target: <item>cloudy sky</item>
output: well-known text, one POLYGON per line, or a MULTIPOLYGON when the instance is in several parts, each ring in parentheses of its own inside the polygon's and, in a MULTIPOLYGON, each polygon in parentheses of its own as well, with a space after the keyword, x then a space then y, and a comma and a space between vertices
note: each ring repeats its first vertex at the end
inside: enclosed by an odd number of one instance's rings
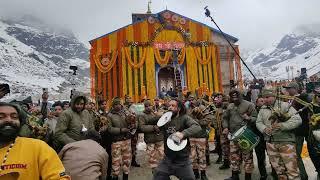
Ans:
MULTIPOLYGON (((209 6, 216 21, 224 31, 240 39, 239 43, 242 48, 251 49, 262 48, 276 41, 283 35, 291 31, 297 26, 304 24, 320 23, 320 12, 318 9, 320 6, 320 0, 220 0, 152 0, 152 12, 155 13, 163 10, 167 7, 168 9, 202 22, 214 26, 204 15, 203 7, 209 6)), ((0 0, 0 16, 20 16, 24 14, 33 15, 53 25, 69 28, 85 43, 92 39, 126 25, 131 22, 131 13, 146 13, 148 0, 0 0)))

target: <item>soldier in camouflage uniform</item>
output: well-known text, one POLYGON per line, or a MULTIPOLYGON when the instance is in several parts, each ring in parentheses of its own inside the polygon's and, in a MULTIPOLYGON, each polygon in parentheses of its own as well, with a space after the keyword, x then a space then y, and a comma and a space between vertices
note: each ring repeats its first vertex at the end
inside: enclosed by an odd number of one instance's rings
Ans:
POLYGON ((191 153, 190 155, 192 163, 194 174, 196 179, 200 179, 200 175, 201 175, 201 180, 206 180, 208 179, 206 173, 207 164, 206 159, 207 161, 206 155, 207 135, 207 128, 213 117, 212 112, 211 114, 207 111, 203 112, 206 108, 202 105, 198 106, 200 107, 195 107, 191 113, 191 117, 198 122, 201 127, 201 131, 200 132, 196 134, 191 136, 190 139, 191 153), (199 173, 200 170, 200 174, 199 173))
MULTIPOLYGON (((223 116, 223 134, 227 134, 229 133, 233 134, 239 129, 248 123, 255 122, 257 114, 253 103, 247 101, 242 99, 242 96, 239 90, 234 89, 230 91, 230 96, 232 103, 230 103, 225 112, 223 116)), ((245 180, 251 180, 251 175, 254 168, 253 159, 253 151, 247 152, 240 149, 238 142, 234 141, 230 141, 230 159, 232 171, 232 176, 227 180, 235 180, 239 179, 240 170, 240 166, 242 159, 244 162, 245 180)))
POLYGON ((275 170, 279 179, 282 180, 290 179, 291 180, 296 180, 301 179, 297 163, 297 158, 295 142, 295 135, 293 131, 291 131, 301 125, 302 121, 296 110, 287 103, 276 99, 273 92, 269 90, 263 90, 262 94, 265 99, 265 105, 260 109, 257 120, 256 125, 259 131, 264 134, 264 137, 267 143, 266 146, 270 161, 272 166, 275 170), (288 114, 288 116, 283 116, 284 114, 288 114))
POLYGON ((217 161, 218 164, 221 157, 223 160, 223 165, 218 168, 221 169, 221 170, 230 168, 229 154, 230 152, 230 142, 227 136, 229 135, 227 134, 223 134, 222 131, 223 130, 222 123, 222 118, 224 110, 223 107, 223 94, 219 93, 218 93, 214 95, 213 100, 216 107, 216 111, 214 116, 212 120, 212 124, 215 129, 216 133, 216 136, 215 136, 217 143, 216 148, 218 148, 217 150, 219 157, 217 161))
MULTIPOLYGON (((136 161, 136 147, 138 140, 138 133, 136 133, 132 136, 131 141, 132 157, 132 166, 136 167, 140 167, 140 166, 136 161)), ((125 106, 125 110, 129 113, 135 114, 136 113, 132 110, 131 106, 133 103, 132 98, 130 96, 126 95, 125 97, 125 101, 124 106, 125 106)))
POLYGON ((314 165, 316 170, 318 173, 318 179, 320 179, 320 88, 316 88, 314 91, 314 95, 312 104, 313 114, 310 119, 310 126, 309 131, 310 129, 309 135, 308 142, 311 142, 306 145, 308 145, 308 149, 309 155, 314 165))
POLYGON ((158 165, 161 160, 163 159, 164 155, 163 133, 162 133, 157 125, 156 126, 158 119, 159 121, 160 116, 154 113, 152 109, 153 108, 150 100, 146 100, 144 101, 145 111, 138 117, 139 125, 139 130, 144 133, 144 139, 147 145, 147 152, 149 156, 149 164, 152 171, 153 172, 158 165))
POLYGON ((121 163, 123 166, 123 180, 127 180, 130 169, 132 156, 131 147, 131 139, 130 133, 128 127, 129 126, 126 120, 126 114, 121 103, 121 99, 117 97, 113 99, 112 105, 112 109, 107 116, 109 120, 108 123, 108 132, 113 136, 112 139, 113 141, 111 146, 112 164, 112 178, 113 180, 117 180, 120 173, 121 163))

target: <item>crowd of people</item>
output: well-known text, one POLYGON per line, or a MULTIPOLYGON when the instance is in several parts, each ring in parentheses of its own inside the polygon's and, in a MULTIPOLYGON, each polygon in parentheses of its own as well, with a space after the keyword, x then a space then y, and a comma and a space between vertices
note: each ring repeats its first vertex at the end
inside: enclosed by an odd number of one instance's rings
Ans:
MULTIPOLYGON (((126 96, 122 99, 116 96, 108 108, 108 101, 101 99, 95 102, 82 95, 74 95, 71 101, 55 102, 51 105, 48 101, 49 97, 47 91, 42 95, 42 99, 36 107, 29 98, 22 101, 0 102, 0 154, 1 162, 0 177, 26 179, 64 179, 87 180, 109 179, 116 180, 121 178, 125 180, 129 178, 131 166, 140 166, 136 161, 138 134, 142 134, 147 147, 145 152, 148 158, 148 164, 154 180, 168 180, 173 175, 182 180, 205 180, 210 179, 207 174, 207 169, 210 164, 210 153, 217 153, 218 157, 215 163, 222 164, 217 171, 229 169, 231 176, 227 180, 239 180, 243 163, 245 180, 250 180, 254 169, 253 154, 257 157, 257 163, 261 180, 266 180, 268 175, 266 167, 266 153, 272 168, 272 175, 275 179, 304 180, 308 178, 301 156, 303 144, 307 142, 308 152, 317 172, 320 172, 320 87, 308 94, 294 81, 284 86, 276 89, 267 89, 262 86, 252 86, 244 92, 233 87, 228 94, 219 93, 196 95, 189 93, 183 97, 171 97, 164 95, 159 98, 141 100, 145 110, 138 112, 130 96, 126 96), (258 140, 255 145, 247 146, 237 138, 241 129, 249 129, 258 140), (166 140, 173 135, 180 141, 188 139, 186 147, 178 151, 172 150, 168 145, 166 140), (172 112, 172 116, 169 122, 162 126, 156 125, 160 118, 168 111, 172 112), (208 139, 211 128, 215 129, 215 149, 210 152, 208 139)), ((6 94, 0 92, 0 98, 6 94)))

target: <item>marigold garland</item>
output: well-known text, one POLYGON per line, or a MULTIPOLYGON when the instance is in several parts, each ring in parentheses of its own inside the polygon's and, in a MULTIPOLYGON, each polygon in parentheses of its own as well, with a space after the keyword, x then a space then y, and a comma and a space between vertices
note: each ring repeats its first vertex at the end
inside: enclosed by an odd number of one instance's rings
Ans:
POLYGON ((213 47, 209 46, 207 52, 206 59, 205 57, 201 58, 201 53, 199 48, 195 48, 195 47, 193 48, 195 53, 196 57, 198 60, 200 64, 205 65, 209 63, 210 62, 212 53, 211 54, 212 50, 212 48, 213 47))
POLYGON ((126 47, 124 48, 125 52, 126 58, 128 62, 128 64, 132 67, 136 69, 141 68, 144 64, 146 57, 147 52, 147 48, 142 48, 142 56, 140 60, 139 59, 139 63, 135 64, 135 62, 133 62, 131 56, 128 51, 128 49, 131 47, 126 47))
POLYGON ((180 65, 184 63, 186 53, 186 49, 184 48, 182 48, 180 53, 178 57, 178 62, 180 65))
POLYGON ((93 55, 94 57, 93 56, 96 66, 97 64, 97 67, 101 72, 106 73, 110 71, 114 65, 116 61, 118 55, 118 51, 114 51, 112 54, 112 57, 110 61, 107 66, 103 66, 101 63, 100 58, 99 58, 100 56, 93 55))
POLYGON ((159 49, 156 49, 155 47, 154 51, 157 62, 160 66, 165 66, 167 65, 172 54, 172 52, 170 51, 165 51, 165 57, 163 58, 161 57, 159 49))

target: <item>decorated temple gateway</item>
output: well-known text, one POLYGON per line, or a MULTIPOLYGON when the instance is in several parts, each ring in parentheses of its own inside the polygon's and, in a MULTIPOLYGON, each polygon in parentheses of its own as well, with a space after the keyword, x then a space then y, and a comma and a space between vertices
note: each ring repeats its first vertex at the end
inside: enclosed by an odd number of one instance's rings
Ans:
MULTIPOLYGON (((230 82, 236 82, 241 88, 242 84, 241 64, 239 59, 235 54, 232 49, 222 37, 221 33, 215 29, 206 25, 191 19, 168 10, 154 14, 150 13, 144 14, 132 14, 133 23, 90 41, 91 46, 90 55, 91 89, 91 95, 95 98, 99 97, 110 101, 113 97, 118 96, 123 97, 127 95, 131 96, 136 103, 143 97, 153 98, 160 95, 161 92, 175 91, 184 92, 188 91, 199 94, 228 91, 230 87, 230 82)), ((237 43, 238 39, 230 35, 226 34, 227 38, 233 43, 237 43)), ((239 50, 238 46, 234 45, 237 50, 239 50)))

